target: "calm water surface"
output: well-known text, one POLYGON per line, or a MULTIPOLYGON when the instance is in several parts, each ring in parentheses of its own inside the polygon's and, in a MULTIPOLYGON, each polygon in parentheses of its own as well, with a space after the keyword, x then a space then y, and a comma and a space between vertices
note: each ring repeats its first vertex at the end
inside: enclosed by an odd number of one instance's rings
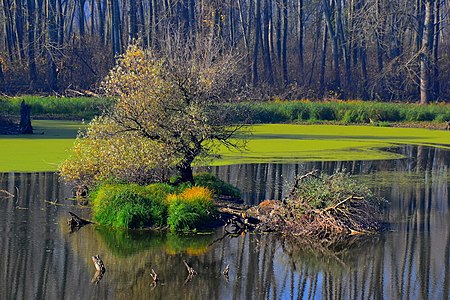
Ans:
POLYGON ((360 241, 352 241, 345 247, 329 250, 313 251, 305 245, 300 246, 283 241, 272 235, 247 235, 215 242, 223 233, 221 229, 212 234, 196 236, 158 235, 145 232, 118 231, 90 225, 70 234, 66 224, 67 212, 72 211, 89 219, 89 209, 66 198, 72 193, 53 173, 0 173, 0 187, 17 195, 15 199, 0 199, 0 299, 326 299, 449 299, 450 273, 450 168, 450 151, 420 147, 407 147, 394 150, 404 153, 408 158, 396 161, 370 161, 302 163, 288 165, 270 164, 242 165, 211 168, 211 172, 243 189, 246 203, 256 203, 265 199, 280 199, 289 189, 289 183, 296 174, 315 168, 330 172, 344 169, 358 175, 359 180, 369 184, 376 194, 391 201, 383 214, 391 230, 377 237, 360 241), (99 253, 108 269, 97 285, 92 282, 95 271, 91 256, 99 253), (183 263, 184 258, 198 271, 198 275, 188 281, 183 263), (150 274, 153 268, 158 274, 162 282, 153 288, 150 274), (228 263, 230 271, 227 279, 221 273, 228 263))

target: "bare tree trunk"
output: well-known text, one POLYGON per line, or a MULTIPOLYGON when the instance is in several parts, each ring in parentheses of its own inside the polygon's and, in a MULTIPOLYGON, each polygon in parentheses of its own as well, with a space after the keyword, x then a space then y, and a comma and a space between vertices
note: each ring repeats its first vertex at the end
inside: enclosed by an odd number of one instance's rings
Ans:
POLYGON ((36 73, 35 50, 35 43, 34 39, 35 31, 34 23, 35 9, 35 4, 34 0, 27 0, 28 16, 27 15, 28 30, 27 34, 28 38, 28 67, 29 79, 32 86, 37 77, 36 73))
POLYGON ((321 58, 320 73, 319 79, 320 93, 325 93, 325 78, 326 58, 328 39, 328 27, 326 23, 324 23, 323 28, 322 52, 321 58))
POLYGON ((90 3, 90 32, 91 36, 94 36, 95 32, 95 0, 91 0, 90 3))
POLYGON ((48 82, 50 90, 57 91, 57 73, 55 59, 56 52, 53 50, 57 47, 58 41, 57 33, 56 14, 56 0, 48 0, 48 39, 47 52, 48 74, 48 82))
POLYGON ((16 47, 18 56, 20 61, 22 61, 25 57, 23 46, 23 14, 22 1, 20 0, 15 0, 14 2, 15 8, 15 12, 14 16, 15 22, 15 29, 16 47))
POLYGON ((297 22, 298 44, 298 61, 299 59, 298 72, 300 77, 303 77, 304 67, 304 11, 304 7, 303 9, 304 4, 304 0, 297 0, 297 22))
POLYGON ((80 37, 84 37, 85 33, 85 9, 84 11, 85 1, 87 0, 78 0, 78 21, 80 37))
MULTIPOLYGON (((63 7, 62 0, 57 0, 58 22, 57 20, 58 28, 58 44, 59 46, 63 46, 64 42, 64 38, 65 34, 64 30, 65 14, 63 10, 63 7)), ((66 2, 66 8, 68 4, 66 2)))
POLYGON ((434 20, 432 19, 434 7, 434 0, 425 0, 425 12, 424 31, 422 44, 420 56, 420 104, 427 104, 430 100, 430 87, 431 79, 430 60, 432 55, 432 51, 431 47, 432 43, 432 38, 431 33, 433 30, 434 23, 433 25, 434 20))
POLYGON ((270 4, 270 0, 265 0, 263 12, 263 60, 264 64, 265 77, 269 85, 273 85, 274 82, 273 73, 272 61, 270 52, 269 41, 269 33, 270 19, 271 17, 269 13, 271 2, 270 4))
POLYGON ((435 26, 434 34, 433 51, 433 99, 439 99, 440 95, 439 62, 439 48, 441 24, 441 0, 436 1, 435 26))
POLYGON ((261 11, 261 0, 254 0, 255 2, 255 36, 252 65, 252 80, 253 86, 257 85, 259 80, 258 75, 258 56, 259 52, 260 42, 262 38, 261 27, 261 17, 260 13, 261 11))
POLYGON ((106 0, 97 0, 97 7, 99 23, 99 31, 100 39, 103 45, 106 45, 105 34, 105 29, 106 21, 105 23, 106 11, 106 0))
POLYGON ((137 38, 138 36, 137 16, 137 5, 136 0, 130 0, 129 5, 129 40, 130 42, 137 38))
POLYGON ((339 56, 338 37, 335 30, 333 26, 332 10, 330 6, 329 0, 323 0, 324 11, 324 15, 326 20, 328 30, 332 42, 333 62, 334 74, 333 83, 334 89, 340 89, 341 84, 340 79, 340 73, 339 56))
POLYGON ((288 26, 288 15, 287 0, 283 0, 283 8, 282 6, 283 14, 283 32, 282 49, 281 53, 282 57, 282 64, 283 82, 283 86, 285 86, 289 83, 288 76, 287 55, 287 46, 288 26))
POLYGON ((110 1, 111 13, 111 30, 112 44, 113 56, 114 56, 118 55, 121 51, 120 46, 120 22, 119 5, 118 0, 108 0, 110 1))

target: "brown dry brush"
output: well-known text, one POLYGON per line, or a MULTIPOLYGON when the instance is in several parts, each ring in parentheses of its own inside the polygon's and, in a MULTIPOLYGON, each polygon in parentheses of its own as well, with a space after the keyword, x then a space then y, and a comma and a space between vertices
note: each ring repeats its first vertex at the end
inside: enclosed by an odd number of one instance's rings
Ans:
POLYGON ((336 173, 330 176, 325 174, 317 174, 317 170, 298 177, 289 196, 271 211, 271 217, 266 220, 272 229, 286 235, 297 237, 305 237, 325 241, 333 241, 338 240, 345 236, 376 233, 383 229, 383 224, 381 220, 381 201, 375 197, 369 189, 356 183, 347 173, 342 172, 336 173))

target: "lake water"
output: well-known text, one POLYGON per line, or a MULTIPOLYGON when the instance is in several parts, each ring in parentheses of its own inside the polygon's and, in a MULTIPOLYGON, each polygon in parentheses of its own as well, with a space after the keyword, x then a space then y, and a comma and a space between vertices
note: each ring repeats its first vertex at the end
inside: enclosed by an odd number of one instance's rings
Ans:
POLYGON ((209 168, 212 172, 242 189, 245 202, 253 204, 265 199, 280 199, 289 189, 289 184, 295 175, 315 168, 329 172, 343 169, 358 175, 358 179, 369 185, 377 195, 386 198, 391 204, 385 208, 384 216, 390 227, 389 231, 369 239, 352 241, 331 251, 327 249, 312 250, 306 245, 295 245, 271 235, 249 234, 235 238, 228 238, 213 242, 223 236, 222 228, 212 234, 192 236, 113 230, 96 226, 87 226, 71 234, 66 223, 69 210, 89 219, 89 208, 68 199, 72 192, 52 173, 0 173, 0 188, 15 194, 17 198, 0 200, 0 299, 326 299, 449 299, 450 275, 450 151, 421 147, 405 147, 390 150, 405 154, 407 158, 394 161, 370 161, 302 163, 286 165, 272 164, 241 165, 209 168), (107 270, 100 282, 92 282, 95 272, 91 257, 100 253, 107 270), (199 274, 189 280, 183 260, 187 261, 199 274), (160 284, 152 286, 151 269, 159 275, 160 284), (226 279, 220 272, 229 264, 229 275, 226 279))

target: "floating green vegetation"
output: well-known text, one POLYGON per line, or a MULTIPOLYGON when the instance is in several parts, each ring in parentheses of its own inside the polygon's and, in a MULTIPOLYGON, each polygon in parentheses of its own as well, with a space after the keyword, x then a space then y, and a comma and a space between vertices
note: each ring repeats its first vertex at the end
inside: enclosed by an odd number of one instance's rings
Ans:
POLYGON ((67 121, 41 120, 34 120, 32 123, 35 134, 31 135, 6 135, 0 136, 0 172, 7 172, 12 171, 23 172, 34 171, 32 172, 49 171, 54 171, 63 160, 67 158, 67 150, 73 147, 74 140, 79 129, 85 127, 81 122, 67 121))
POLYGON ((252 126, 252 135, 245 151, 238 152, 221 149, 222 158, 212 163, 216 165, 222 165, 242 163, 256 163, 273 162, 284 163, 300 161, 327 161, 395 159, 403 157, 395 153, 385 151, 381 149, 398 145, 409 144, 450 148, 450 131, 445 131, 416 128, 396 128, 365 126, 318 125, 274 124, 265 124, 252 126))
MULTIPOLYGON (((243 163, 292 162, 301 161, 366 160, 395 159, 401 157, 397 154, 380 150, 385 148, 403 144, 409 144, 450 148, 450 131, 433 130, 417 128, 399 128, 364 126, 314 125, 272 124, 256 125, 252 127, 252 134, 245 151, 230 151, 225 148, 220 149, 221 159, 214 161, 212 165, 223 165, 243 163)), ((66 150, 72 147, 78 128, 85 126, 79 122, 61 121, 48 121, 34 120, 33 125, 37 134, 28 136, 0 136, 0 172, 18 171, 22 172, 31 171, 55 171, 60 162, 67 158, 68 154, 66 150)))

